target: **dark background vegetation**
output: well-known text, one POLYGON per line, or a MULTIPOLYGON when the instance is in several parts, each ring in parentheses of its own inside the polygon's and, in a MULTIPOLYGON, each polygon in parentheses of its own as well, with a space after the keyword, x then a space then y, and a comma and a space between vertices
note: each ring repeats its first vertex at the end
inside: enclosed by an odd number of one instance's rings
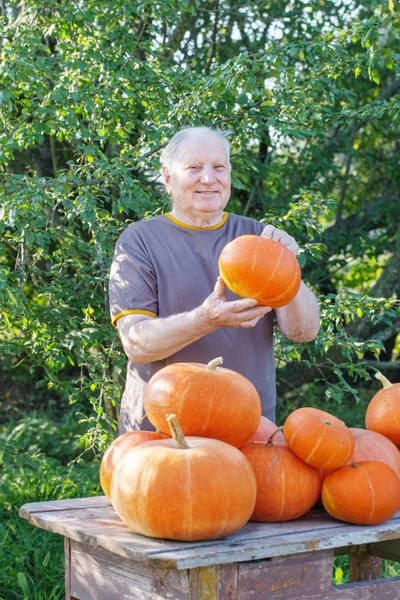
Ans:
MULTIPOLYGON (((165 210, 169 204, 159 178, 159 152, 171 135, 184 126, 208 125, 231 130, 234 191, 227 209, 287 228, 300 243, 303 277, 320 299, 323 328, 312 344, 298 345, 276 336, 279 422, 295 407, 310 405, 328 409, 352 426, 362 426, 365 407, 379 386, 372 377, 377 368, 394 381, 400 381, 399 341, 400 225, 398 216, 400 181, 399 148, 399 13, 394 1, 264 0, 249 3, 242 0, 168 0, 142 2, 114 0, 0 0, 0 459, 0 599, 57 599, 63 597, 61 541, 22 522, 16 512, 23 502, 98 494, 98 458, 114 437, 126 362, 115 329, 109 324, 107 278, 114 245, 119 233, 131 222, 165 210)), ((336 581, 346 576, 338 569, 336 581)))

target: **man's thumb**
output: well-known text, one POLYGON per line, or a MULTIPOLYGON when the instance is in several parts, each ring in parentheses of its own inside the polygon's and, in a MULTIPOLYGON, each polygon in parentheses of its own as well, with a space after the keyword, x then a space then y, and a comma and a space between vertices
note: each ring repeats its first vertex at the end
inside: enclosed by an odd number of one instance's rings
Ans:
POLYGON ((223 297, 224 296, 225 288, 225 284, 221 276, 218 276, 214 289, 214 291, 219 297, 223 297))

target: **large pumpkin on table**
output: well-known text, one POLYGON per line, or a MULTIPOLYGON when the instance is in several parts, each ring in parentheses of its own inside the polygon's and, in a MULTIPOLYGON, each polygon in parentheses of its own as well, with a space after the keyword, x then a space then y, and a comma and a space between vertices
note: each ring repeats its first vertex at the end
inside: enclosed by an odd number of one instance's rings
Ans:
POLYGON ((342 521, 362 525, 373 525, 381 523, 391 518, 396 513, 400 506, 400 480, 394 471, 384 463, 376 461, 364 461, 334 470, 326 476, 323 484, 321 497, 324 508, 331 516, 342 521))
POLYGON ((169 436, 161 433, 149 431, 131 431, 123 434, 116 438, 111 444, 103 456, 100 467, 100 482, 102 489, 107 496, 110 497, 110 490, 113 473, 117 464, 129 450, 138 445, 145 442, 168 438, 169 436))
POLYGON ((269 239, 254 235, 244 235, 233 240, 224 247, 219 257, 218 264, 220 274, 228 289, 239 296, 256 299, 259 304, 276 308, 286 305, 297 295, 301 282, 301 271, 296 258, 291 251, 282 244, 269 239))
POLYGON ((276 522, 292 520, 300 517, 313 507, 320 495, 322 483, 322 475, 320 471, 306 464, 291 451, 285 442, 270 442, 266 444, 261 442, 256 442, 243 446, 241 450, 252 466, 257 482, 257 495, 255 507, 250 520, 266 522, 276 522))
POLYGON ((160 431, 168 433, 166 414, 171 413, 176 414, 184 435, 219 439, 234 446, 239 447, 246 443, 256 431, 261 417, 261 403, 259 395, 253 384, 246 378, 235 371, 219 367, 223 360, 219 358, 206 365, 198 363, 175 363, 161 369, 149 380, 144 390, 144 408, 150 422, 160 431))
POLYGON ((374 376, 380 380, 383 385, 383 389, 379 390, 372 399, 367 408, 365 419, 367 429, 374 431, 383 435, 393 442, 396 446, 400 446, 400 383, 393 384, 379 372, 374 376))
POLYGON ((250 464, 238 449, 218 440, 196 437, 183 437, 175 417, 169 416, 174 439, 155 441, 139 445, 128 452, 118 464, 114 472, 111 488, 111 500, 116 511, 124 522, 132 531, 146 536, 186 541, 206 540, 227 536, 242 527, 252 514, 256 497, 256 480, 250 464))
POLYGON ((292 412, 287 418, 284 425, 284 436, 287 443, 293 452, 306 463, 316 468, 330 470, 342 467, 352 456, 354 449, 354 436, 348 427, 341 421, 329 413, 312 407, 303 407, 292 412))
POLYGON ((355 440, 355 445, 353 455, 346 465, 349 465, 354 462, 359 462, 367 460, 377 460, 386 464, 400 477, 400 452, 396 446, 386 437, 376 432, 359 428, 350 428, 355 440))

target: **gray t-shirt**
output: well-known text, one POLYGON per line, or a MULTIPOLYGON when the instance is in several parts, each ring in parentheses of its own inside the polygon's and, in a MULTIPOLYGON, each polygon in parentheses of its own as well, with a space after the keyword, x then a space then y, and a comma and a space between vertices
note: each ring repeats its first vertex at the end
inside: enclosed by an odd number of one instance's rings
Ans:
MULTIPOLYGON (((247 234, 260 235, 264 226, 256 220, 224 212, 224 218, 217 226, 205 228, 192 227, 179 222, 167 214, 135 223, 127 228, 118 239, 111 268, 109 287, 111 317, 114 324, 122 315, 139 313, 162 318, 189 311, 199 306, 213 291, 218 275, 218 258, 225 245, 236 237, 247 234)), ((175 362, 195 362, 206 363, 221 355, 224 360, 223 366, 241 373, 253 383, 261 397, 263 415, 274 421, 276 396, 272 313, 268 313, 252 328, 223 328, 206 335, 167 358, 160 361, 138 365, 128 362, 126 383, 121 405, 119 433, 134 429, 154 429, 146 418, 140 423, 144 415, 143 406, 143 388, 154 373, 163 367, 175 362)), ((227 301, 239 298, 226 289, 227 301)))

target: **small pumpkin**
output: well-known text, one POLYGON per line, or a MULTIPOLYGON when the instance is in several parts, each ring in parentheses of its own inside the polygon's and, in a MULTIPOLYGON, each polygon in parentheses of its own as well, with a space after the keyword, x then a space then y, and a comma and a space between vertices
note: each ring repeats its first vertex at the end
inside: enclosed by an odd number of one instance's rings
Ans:
POLYGON ((350 429, 340 420, 329 413, 312 407, 303 407, 292 412, 287 418, 284 425, 284 436, 287 443, 293 452, 306 463, 316 468, 330 470, 342 467, 352 456, 354 449, 354 437, 350 429))
POLYGON ((116 466, 123 456, 132 448, 144 442, 168 438, 169 436, 161 433, 149 431, 129 431, 117 437, 110 445, 103 456, 100 467, 100 483, 103 491, 106 496, 110 497, 110 490, 113 473, 116 466))
POLYGON ((219 439, 234 446, 239 447, 246 443, 256 431, 261 417, 261 402, 257 390, 249 380, 237 372, 229 369, 221 368, 222 358, 216 358, 207 365, 198 363, 177 363, 166 366, 153 375, 144 389, 144 408, 150 422, 160 431, 168 433, 166 414, 171 413, 176 414, 184 435, 219 439))
POLYGON ((257 497, 253 513, 250 519, 254 521, 269 522, 278 522, 291 520, 299 518, 311 509, 320 496, 322 484, 322 475, 320 471, 308 465, 295 455, 284 442, 273 442, 271 438, 268 443, 256 442, 245 445, 241 450, 252 466, 257 482, 257 497))
POLYGON ((215 439, 195 437, 184 438, 175 415, 168 415, 173 439, 154 441, 139 445, 129 451, 116 466, 111 485, 111 501, 117 513, 132 531, 146 536, 185 541, 191 541, 221 538, 238 530, 247 522, 253 512, 256 496, 256 480, 250 464, 237 448, 215 439))
POLYGON ((282 244, 272 240, 255 235, 245 235, 237 238, 227 244, 223 249, 218 259, 219 272, 228 289, 239 296, 256 299, 260 305, 270 306, 272 308, 278 308, 287 304, 297 295, 301 282, 301 271, 297 260, 291 251, 282 244))
POLYGON ((400 505, 400 480, 394 471, 384 463, 376 461, 364 461, 359 463, 354 462, 350 465, 337 469, 326 475, 322 488, 322 502, 325 509, 331 516, 339 520, 360 525, 375 525, 383 522, 394 516, 400 505))
POLYGON ((383 435, 393 442, 396 446, 400 446, 400 383, 393 384, 384 376, 379 371, 374 375, 382 384, 384 388, 377 392, 371 400, 366 410, 365 423, 368 430, 374 431, 383 435))
POLYGON ((355 446, 353 454, 347 465, 349 465, 353 462, 359 462, 367 460, 375 460, 383 462, 389 466, 400 478, 400 452, 396 446, 386 437, 376 432, 359 428, 350 428, 353 434, 355 442, 355 446))
POLYGON ((285 442, 284 437, 282 431, 280 431, 276 424, 266 417, 262 415, 260 422, 256 432, 246 443, 249 444, 255 442, 268 442, 273 433, 278 432, 274 436, 274 442, 280 442, 278 441, 285 442))

